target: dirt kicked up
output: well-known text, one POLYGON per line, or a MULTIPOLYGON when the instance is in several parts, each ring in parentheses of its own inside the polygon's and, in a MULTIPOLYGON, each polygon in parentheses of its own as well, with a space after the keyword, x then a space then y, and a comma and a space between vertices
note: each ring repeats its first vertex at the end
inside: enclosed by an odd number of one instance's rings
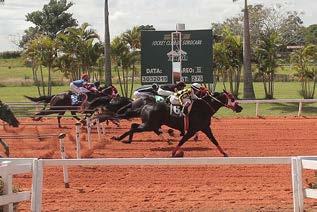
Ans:
MULTIPOLYGON (((108 166, 82 166, 69 168, 70 180, 70 188, 64 188, 62 171, 61 167, 45 168, 42 207, 44 211, 293 211, 291 179, 291 171, 290 166, 282 165, 257 165, 251 166, 239 165, 227 166, 122 166, 118 167, 108 166)), ((213 119, 212 124, 212 130, 219 143, 230 156, 241 157, 282 156, 317 155, 317 117, 289 118, 285 118, 213 119)), ((93 149, 89 151, 85 133, 81 137, 82 157, 96 158, 111 157, 170 157, 172 149, 178 143, 179 137, 173 139, 173 145, 169 144, 153 133, 136 134, 132 144, 125 144, 109 139, 115 135, 119 135, 127 130, 132 122, 122 121, 119 128, 111 125, 107 126, 102 141, 98 141, 97 134, 93 133, 93 149)), ((28 139, 5 140, 10 146, 12 157, 21 157, 60 158, 58 139, 28 139)), ((57 126, 32 126, 26 125, 17 129, 5 127, 0 129, 0 134, 39 134, 64 132, 68 134, 65 140, 67 158, 76 158, 74 127, 58 129, 57 126)), ((203 134, 199 134, 199 138, 197 142, 190 140, 183 147, 186 157, 221 157, 215 146, 203 134)), ((31 175, 25 174, 15 177, 14 184, 18 186, 23 190, 29 190, 31 185, 31 175)), ((317 211, 317 200, 305 199, 305 207, 306 211, 317 211)), ((314 172, 306 171, 304 174, 305 186, 314 181, 314 172)), ((30 202, 24 202, 18 205, 19 211, 29 211, 30 202)), ((56 123, 56 120, 47 119, 42 123, 56 123)), ((20 122, 32 122, 29 118, 20 122)), ((73 123, 70 119, 62 123, 73 123)))

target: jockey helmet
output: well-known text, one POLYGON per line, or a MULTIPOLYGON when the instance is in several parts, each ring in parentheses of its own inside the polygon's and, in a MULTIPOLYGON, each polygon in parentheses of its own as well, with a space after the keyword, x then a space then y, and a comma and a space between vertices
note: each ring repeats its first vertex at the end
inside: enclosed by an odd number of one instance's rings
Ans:
POLYGON ((201 89, 202 85, 198 83, 193 83, 191 86, 192 89, 196 91, 199 91, 201 89))
POLYGON ((84 73, 81 75, 81 79, 88 81, 89 79, 89 75, 86 73, 84 73))
POLYGON ((159 86, 155 83, 153 84, 152 85, 152 89, 156 91, 158 90, 159 86))
POLYGON ((186 86, 185 82, 181 81, 182 82, 178 82, 176 85, 177 88, 185 88, 186 86))

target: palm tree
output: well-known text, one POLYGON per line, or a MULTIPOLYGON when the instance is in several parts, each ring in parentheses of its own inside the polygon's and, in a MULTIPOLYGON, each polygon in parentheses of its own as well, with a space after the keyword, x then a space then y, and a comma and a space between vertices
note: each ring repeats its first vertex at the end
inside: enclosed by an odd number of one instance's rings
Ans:
MULTIPOLYGON (((247 99, 254 99, 255 95, 253 85, 252 73, 251 68, 251 53, 250 36, 249 17, 248 9, 247 0, 245 0, 244 15, 244 21, 243 38, 244 42, 243 43, 243 58, 244 70, 243 75, 244 73, 244 98, 247 99)), ((233 2, 237 1, 238 0, 233 0, 233 2)))
POLYGON ((110 44, 110 40, 109 25, 109 21, 108 16, 109 18, 108 4, 108 0, 105 0, 104 10, 105 22, 105 33, 104 37, 105 41, 104 47, 105 63, 104 62, 105 68, 105 83, 108 85, 112 84, 111 70, 111 66, 110 49, 111 51, 110 44))
POLYGON ((122 36, 123 41, 127 43, 130 47, 131 51, 129 55, 129 57, 132 67, 132 74, 130 94, 130 98, 132 95, 132 93, 134 85, 134 80, 136 73, 136 62, 140 60, 140 54, 138 50, 140 50, 141 46, 140 39, 141 41, 141 32, 139 27, 138 26, 134 26, 131 30, 127 30, 122 36))

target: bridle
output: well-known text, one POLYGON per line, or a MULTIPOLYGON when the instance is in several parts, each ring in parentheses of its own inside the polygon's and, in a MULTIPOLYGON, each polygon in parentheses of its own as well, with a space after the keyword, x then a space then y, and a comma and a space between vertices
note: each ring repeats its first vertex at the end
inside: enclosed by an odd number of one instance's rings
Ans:
MULTIPOLYGON (((222 102, 218 99, 213 96, 208 92, 201 98, 206 104, 207 102, 207 104, 212 111, 215 112, 215 110, 205 99, 204 101, 204 97, 208 96, 212 98, 214 100, 219 103, 223 106, 227 108, 232 109, 232 106, 229 105, 222 102)), ((228 101, 230 101, 230 96, 229 98, 228 94, 224 93, 228 101)))

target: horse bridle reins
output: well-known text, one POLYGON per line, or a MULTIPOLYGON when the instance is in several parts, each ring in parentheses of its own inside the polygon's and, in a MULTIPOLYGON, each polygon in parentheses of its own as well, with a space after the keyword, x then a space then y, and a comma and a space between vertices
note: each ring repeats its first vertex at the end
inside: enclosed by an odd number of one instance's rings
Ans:
MULTIPOLYGON (((209 96, 214 100, 219 103, 223 106, 228 108, 231 109, 233 109, 227 104, 225 104, 218 99, 214 97, 211 95, 210 94, 208 91, 201 99, 206 103, 207 103, 207 104, 211 110, 215 112, 215 109, 205 100, 203 98, 208 95, 209 96)), ((228 100, 229 102, 229 98, 227 94, 225 94, 228 100)))

